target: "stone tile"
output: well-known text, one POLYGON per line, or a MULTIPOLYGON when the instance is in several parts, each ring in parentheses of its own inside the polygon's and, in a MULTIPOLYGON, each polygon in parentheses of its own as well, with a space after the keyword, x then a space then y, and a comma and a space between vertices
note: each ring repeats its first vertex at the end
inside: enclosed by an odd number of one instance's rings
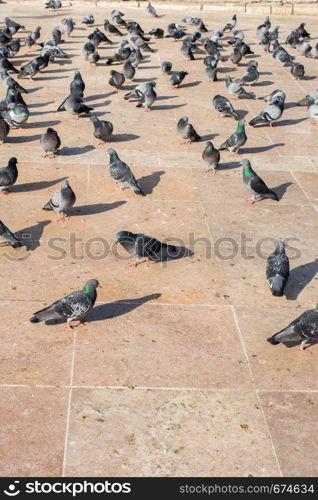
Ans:
POLYGON ((42 388, 0 387, 1 411, 1 438, 2 446, 0 471, 3 477, 55 477, 62 475, 66 419, 66 411, 68 396, 68 391, 64 389, 42 388))
POLYGON ((268 422, 269 428, 284 477, 315 477, 317 474, 317 467, 315 463, 315 449, 312 439, 312 424, 311 418, 317 408, 317 393, 298 392, 294 393, 274 392, 269 392, 260 394, 265 414, 268 422))
POLYGON ((258 476, 279 475, 264 421, 256 398, 253 393, 192 392, 123 390, 77 390, 73 391, 72 405, 66 474, 72 476, 103 476, 106 470, 109 476, 183 476, 258 476), (253 454, 246 453, 246 448, 253 449, 253 454), (195 428, 195 440, 192 436, 195 428), (94 448, 89 444, 95 442, 94 448))

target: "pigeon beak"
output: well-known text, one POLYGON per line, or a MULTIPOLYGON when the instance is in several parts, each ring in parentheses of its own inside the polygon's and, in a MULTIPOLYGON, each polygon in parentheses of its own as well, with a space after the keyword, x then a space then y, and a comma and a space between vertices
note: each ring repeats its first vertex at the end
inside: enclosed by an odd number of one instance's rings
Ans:
POLYGON ((100 284, 96 286, 99 288, 103 288, 102 287, 100 284))

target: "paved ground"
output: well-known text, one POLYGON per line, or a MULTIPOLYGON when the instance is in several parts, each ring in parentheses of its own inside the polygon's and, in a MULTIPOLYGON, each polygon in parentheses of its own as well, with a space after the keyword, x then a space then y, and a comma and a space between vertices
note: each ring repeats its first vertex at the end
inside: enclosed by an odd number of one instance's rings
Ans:
MULTIPOLYGON (((220 120, 210 104, 215 93, 225 94, 224 71, 216 84, 207 83, 200 58, 192 63, 181 60, 179 43, 166 39, 154 42, 157 52, 148 56, 136 75, 136 83, 156 78, 158 98, 150 114, 123 100, 122 93, 114 94, 108 83, 110 68, 104 65, 105 56, 115 51, 109 46, 101 47, 102 61, 96 68, 84 62, 79 50, 90 30, 79 24, 83 14, 91 10, 100 24, 112 9, 67 8, 55 13, 36 5, 0 5, 1 19, 8 14, 31 29, 41 24, 44 40, 67 13, 79 23, 71 38, 62 46, 72 58, 52 65, 33 82, 23 81, 31 93, 25 97, 32 115, 25 129, 12 131, 6 144, 0 148, 1 166, 13 155, 19 159, 19 178, 12 195, 1 198, 1 217, 13 231, 31 235, 21 253, 1 247, 1 456, 0 475, 141 476, 278 476, 318 475, 312 423, 317 412, 317 345, 303 351, 267 344, 266 339, 316 302, 317 242, 317 184, 318 152, 317 131, 307 118, 306 109, 292 105, 316 87, 317 62, 303 58, 307 77, 297 82, 255 44, 255 28, 264 19, 239 15, 240 25, 256 52, 262 77, 254 89, 258 97, 280 87, 286 92, 288 106, 276 130, 247 127, 248 140, 242 154, 281 197, 279 204, 269 199, 248 207, 239 163, 222 154, 222 170, 215 175, 205 174, 201 156, 204 142, 182 146, 176 131, 176 121, 186 114, 204 139, 212 138, 217 147, 236 129, 232 119, 220 120), (114 122, 113 146, 133 170, 148 195, 141 199, 129 191, 121 192, 107 174, 106 148, 93 137, 91 123, 86 117, 75 123, 68 114, 53 112, 66 95, 75 68, 80 68, 86 84, 85 95, 95 114, 114 122), (122 228, 159 237, 181 240, 195 254, 164 266, 143 264, 136 269, 130 268, 128 259, 118 258, 112 246, 115 233, 122 228), (97 278, 103 286, 88 324, 71 332, 60 325, 29 324, 31 313, 73 290, 80 289, 88 278, 97 278), (298 238, 291 241, 292 271, 286 298, 272 298, 264 278, 265 260, 276 239, 298 238), (77 202, 70 222, 56 223, 54 215, 40 209, 65 176, 77 194, 77 202), (62 138, 62 153, 54 160, 43 160, 38 138, 51 125, 62 138), (162 59, 172 60, 175 69, 187 69, 190 73, 179 90, 172 90, 158 69, 162 59)), ((165 10, 157 21, 121 2, 126 18, 137 19, 146 30, 182 19, 181 11, 165 10)), ((262 109, 263 101, 240 100, 236 108, 248 111, 248 120, 262 109)), ((296 16, 271 19, 282 28, 282 38, 301 21, 296 16)), ((229 16, 209 12, 203 16, 210 30, 222 26, 229 16)), ((32 57, 23 48, 15 62, 20 65, 32 57)), ((306 19, 309 31, 315 32, 316 20, 306 19)), ((234 73, 235 77, 244 72, 244 65, 234 73)))

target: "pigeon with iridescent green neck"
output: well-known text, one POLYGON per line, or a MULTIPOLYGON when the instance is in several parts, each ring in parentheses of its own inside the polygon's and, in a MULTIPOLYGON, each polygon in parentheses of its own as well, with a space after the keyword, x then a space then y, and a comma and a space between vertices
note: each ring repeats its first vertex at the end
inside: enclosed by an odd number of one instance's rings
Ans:
POLYGON ((312 341, 318 341, 318 303, 315 308, 307 311, 302 314, 297 318, 293 321, 285 328, 271 337, 266 340, 273 345, 277 345, 280 343, 290 343, 301 342, 299 350, 304 350, 304 344, 309 343, 312 341))
POLYGON ((77 320, 77 324, 84 324, 86 323, 82 320, 94 306, 97 296, 96 288, 100 287, 98 280, 92 279, 87 281, 83 289, 79 291, 72 292, 49 306, 34 313, 30 320, 31 323, 38 323, 43 321, 63 319, 67 319, 67 328, 71 329, 75 328, 70 323, 77 320))
POLYGON ((240 148, 246 143, 247 137, 245 131, 245 120, 240 120, 237 125, 236 131, 220 146, 219 150, 227 150, 230 152, 228 156, 240 156, 239 153, 240 148))
POLYGON ((259 196, 259 199, 270 198, 276 201, 279 201, 279 199, 275 192, 269 189, 265 183, 256 173, 252 168, 249 160, 244 159, 240 162, 243 167, 243 180, 244 184, 248 191, 252 193, 252 197, 247 200, 249 204, 253 204, 256 200, 257 196, 259 196))
POLYGON ((123 191, 126 186, 132 189, 134 193, 140 195, 144 196, 144 194, 141 187, 132 172, 130 168, 127 164, 120 160, 117 153, 114 149, 110 148, 107 152, 109 157, 109 172, 111 176, 116 182, 120 184, 120 187, 123 191))
POLYGON ((280 297, 283 296, 284 290, 288 280, 289 274, 289 259, 285 252, 285 245, 283 241, 279 241, 279 242, 274 252, 268 256, 267 260, 266 271, 266 276, 272 295, 280 297))
POLYGON ((231 77, 230 76, 226 76, 225 78, 226 82, 226 86, 228 91, 230 95, 235 96, 230 98, 233 100, 236 100, 240 98, 242 98, 255 99, 256 97, 254 93, 250 93, 246 92, 244 88, 243 89, 242 84, 237 81, 233 81, 231 77))
POLYGON ((205 163, 207 168, 207 172, 209 172, 211 167, 214 174, 215 173, 219 166, 220 156, 220 152, 216 149, 211 141, 207 141, 205 145, 205 147, 202 153, 202 158, 205 163))
POLYGON ((21 125, 25 123, 28 119, 30 114, 28 109, 26 105, 13 103, 10 103, 7 110, 1 112, 1 116, 7 120, 10 125, 15 127, 17 128, 21 128, 21 125))
POLYGON ((146 86, 146 88, 144 92, 142 92, 137 89, 137 93, 140 101, 137 105, 136 107, 141 107, 142 105, 145 109, 145 111, 151 111, 151 106, 154 102, 157 96, 156 92, 154 90, 154 82, 148 82, 146 86))

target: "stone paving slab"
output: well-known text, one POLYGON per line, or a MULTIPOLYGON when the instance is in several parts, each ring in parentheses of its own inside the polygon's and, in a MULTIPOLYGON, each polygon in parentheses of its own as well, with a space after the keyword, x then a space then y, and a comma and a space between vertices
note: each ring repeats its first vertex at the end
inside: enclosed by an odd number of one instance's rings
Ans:
MULTIPOLYGON (((51 37, 49 32, 67 16, 73 16, 77 24, 72 36, 62 46, 72 57, 52 64, 41 75, 22 83, 31 92, 25 96, 32 115, 22 130, 11 130, 7 141, 0 149, 1 167, 12 155, 18 157, 19 177, 11 196, 0 198, 1 218, 27 245, 19 251, 0 245, 2 287, 0 294, 2 332, 0 381, 1 449, 0 475, 84 476, 282 476, 318 475, 311 432, 317 388, 316 345, 304 351, 266 344, 265 339, 317 302, 317 187, 318 151, 317 130, 311 126, 305 107, 295 107, 295 103, 317 87, 317 62, 296 55, 305 66, 306 77, 298 82, 258 46, 254 28, 264 20, 264 14, 239 14, 239 23, 259 62, 260 80, 252 89, 259 98, 280 87, 287 93, 286 110, 276 129, 246 127, 248 140, 241 151, 271 188, 275 188, 281 201, 266 200, 248 207, 239 160, 222 152, 220 172, 206 175, 201 156, 205 141, 211 140, 218 148, 237 127, 233 119, 219 119, 211 104, 214 94, 226 94, 224 75, 241 76, 247 59, 237 69, 227 62, 221 64, 218 83, 209 84, 202 66, 202 54, 193 61, 182 60, 179 43, 165 38, 151 44, 157 51, 147 55, 137 71, 135 81, 116 94, 108 83, 111 67, 105 65, 106 58, 116 50, 121 40, 113 36, 114 46, 100 46, 101 61, 95 68, 83 60, 80 49, 92 29, 81 26, 82 15, 92 11, 101 30, 115 4, 95 6, 73 5, 56 12, 45 11, 40 4, 0 4, 0 20, 9 15, 30 29, 42 25, 41 41, 51 37), (85 80, 85 101, 94 107, 93 114, 114 123, 114 135, 110 144, 131 167, 147 196, 140 198, 129 190, 120 191, 108 174, 107 145, 99 145, 87 116, 74 122, 68 114, 55 112, 67 94, 74 69, 79 68, 85 80), (92 276, 103 284, 86 326, 68 332, 63 325, 30 324, 28 319, 34 312, 71 291, 79 289, 92 276), (188 256, 162 265, 144 263, 133 270, 129 259, 114 245, 115 233, 122 228, 186 246, 188 256), (291 238, 288 249, 291 260, 291 279, 284 298, 272 298, 265 279, 265 260, 277 238, 291 238), (78 196, 69 221, 57 224, 55 215, 41 209, 65 177, 78 196), (155 79, 158 98, 149 114, 122 99, 125 91, 147 79, 155 79), (62 149, 55 159, 43 159, 39 139, 48 126, 54 127, 62 139, 62 149), (186 114, 202 137, 201 142, 183 146, 176 130, 177 120, 186 114), (160 70, 162 60, 172 60, 174 69, 190 72, 179 89, 172 89, 160 70)), ((144 9, 120 3, 127 19, 137 19, 146 30, 180 20, 185 15, 180 6, 159 5, 161 18, 150 18, 144 9)), ((310 17, 271 15, 272 25, 280 25, 283 42, 289 31, 304 20, 316 43, 316 21, 310 17)), ((204 9, 200 14, 211 31, 224 25, 233 8, 217 12, 204 9)), ((257 99, 234 102, 248 121, 262 110, 265 102, 257 99)), ((19 67, 37 54, 39 49, 23 49, 13 61, 19 67)))

